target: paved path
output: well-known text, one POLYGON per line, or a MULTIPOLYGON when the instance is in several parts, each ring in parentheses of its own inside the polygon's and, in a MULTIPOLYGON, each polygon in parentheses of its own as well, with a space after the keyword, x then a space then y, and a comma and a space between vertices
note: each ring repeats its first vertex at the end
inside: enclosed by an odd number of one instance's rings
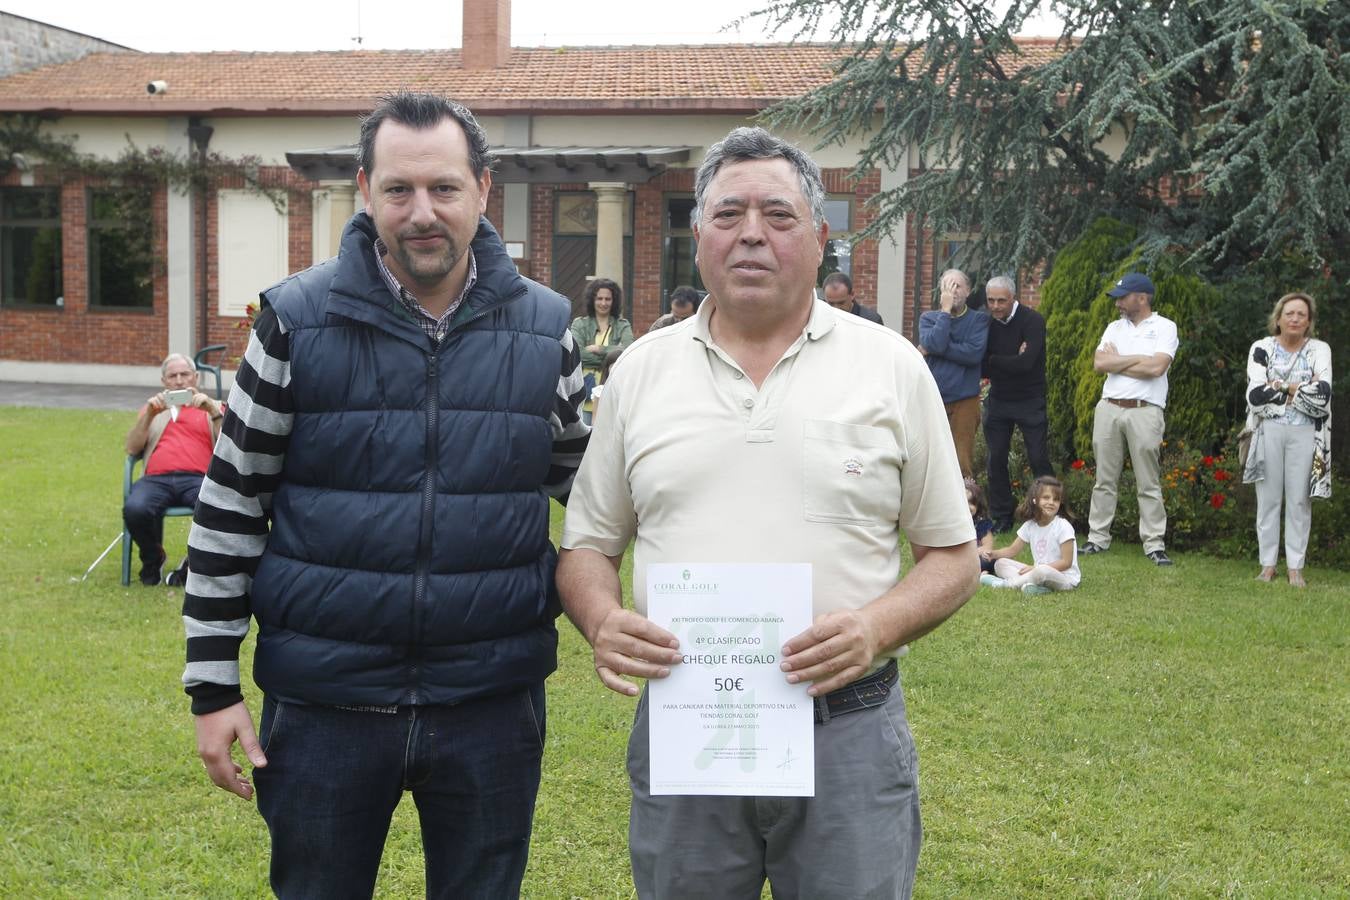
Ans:
POLYGON ((30 406, 135 411, 156 391, 153 387, 116 385, 67 385, 47 383, 31 383, 0 381, 0 406, 30 406))

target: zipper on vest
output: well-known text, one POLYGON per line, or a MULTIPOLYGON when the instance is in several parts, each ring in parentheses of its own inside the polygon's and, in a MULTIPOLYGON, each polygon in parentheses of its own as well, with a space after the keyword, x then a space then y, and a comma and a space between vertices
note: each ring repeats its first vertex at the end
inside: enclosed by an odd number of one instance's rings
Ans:
MULTIPOLYGON (((448 338, 450 334, 483 318, 500 308, 528 293, 528 286, 522 283, 521 287, 509 295, 479 310, 472 315, 459 322, 453 323, 447 331, 444 338, 448 338)), ((440 347, 445 345, 449 342, 443 338, 440 347)))
MULTIPOLYGON (((411 621, 413 631, 409 642, 415 648, 421 646, 418 638, 424 618, 431 560, 438 451, 438 422, 439 414, 437 353, 427 353, 426 443, 422 497, 422 509, 411 621)), ((421 656, 420 649, 414 649, 409 670, 410 689, 408 703, 415 704, 419 701, 417 680, 421 656)))

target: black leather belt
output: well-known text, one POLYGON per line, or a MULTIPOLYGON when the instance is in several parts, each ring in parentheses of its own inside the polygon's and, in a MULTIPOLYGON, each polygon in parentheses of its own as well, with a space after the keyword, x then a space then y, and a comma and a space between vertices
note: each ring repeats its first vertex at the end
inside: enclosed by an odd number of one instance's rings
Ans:
POLYGON ((826 724, 834 717, 884 704, 889 698, 891 691, 898 683, 898 665, 893 657, 881 669, 844 687, 831 692, 823 697, 816 698, 814 706, 814 719, 816 724, 826 724))

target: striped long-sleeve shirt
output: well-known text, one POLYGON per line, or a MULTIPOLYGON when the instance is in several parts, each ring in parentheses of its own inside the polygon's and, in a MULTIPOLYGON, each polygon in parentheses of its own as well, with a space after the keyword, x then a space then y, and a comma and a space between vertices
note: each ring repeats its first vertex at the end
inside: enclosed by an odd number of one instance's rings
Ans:
MULTIPOLYGON (((281 322, 269 307, 258 314, 232 390, 222 431, 198 499, 189 539, 189 569, 183 609, 187 642, 187 661, 183 682, 195 715, 213 712, 240 701, 239 649, 249 630, 251 584, 268 539, 272 495, 278 486, 293 422, 288 341, 281 322)), ((553 452, 544 490, 565 502, 590 434, 578 411, 585 392, 579 352, 567 328, 559 335, 561 368, 552 414, 553 452)))

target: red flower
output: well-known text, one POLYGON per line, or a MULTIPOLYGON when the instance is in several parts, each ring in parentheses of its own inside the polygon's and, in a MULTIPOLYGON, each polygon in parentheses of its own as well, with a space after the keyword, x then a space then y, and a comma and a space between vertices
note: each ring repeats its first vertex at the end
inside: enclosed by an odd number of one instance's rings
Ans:
POLYGON ((1204 456, 1202 459, 1202 464, 1206 467, 1212 467, 1214 463, 1214 456, 1204 456))
POLYGON ((1227 471, 1222 469, 1217 469, 1214 474, 1215 481, 1226 481, 1231 479, 1232 475, 1227 471))
POLYGON ((1215 509, 1219 509, 1223 507, 1226 501, 1226 496, 1221 493, 1214 493, 1210 499, 1210 505, 1215 509))
POLYGON ((1071 463, 1071 468, 1075 470, 1082 470, 1085 466, 1085 461, 1081 459, 1076 459, 1071 463))

